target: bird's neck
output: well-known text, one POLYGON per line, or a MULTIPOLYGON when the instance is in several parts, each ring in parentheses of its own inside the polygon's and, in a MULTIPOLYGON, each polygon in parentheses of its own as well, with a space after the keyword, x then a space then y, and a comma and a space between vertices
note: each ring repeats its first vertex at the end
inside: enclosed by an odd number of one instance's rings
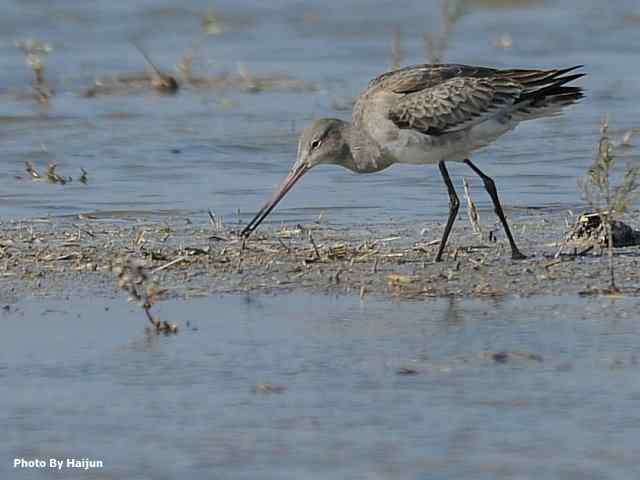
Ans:
POLYGON ((339 164, 357 173, 370 173, 382 170, 390 166, 393 162, 385 153, 383 149, 375 142, 367 132, 357 127, 350 123, 344 123, 342 135, 345 141, 345 148, 339 164))

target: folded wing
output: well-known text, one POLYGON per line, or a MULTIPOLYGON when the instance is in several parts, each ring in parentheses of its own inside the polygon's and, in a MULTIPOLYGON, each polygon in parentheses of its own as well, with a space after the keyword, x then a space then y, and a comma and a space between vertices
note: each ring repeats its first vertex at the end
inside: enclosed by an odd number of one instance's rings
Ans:
POLYGON ((441 84, 408 94, 398 99, 389 112, 389 117, 399 128, 412 129, 430 135, 437 135, 465 129, 482 122, 502 111, 510 111, 523 92, 523 87, 518 83, 504 78, 487 78, 457 77, 445 81, 441 84))
POLYGON ((553 114, 564 106, 573 103, 583 96, 580 87, 564 87, 567 83, 583 76, 583 74, 564 75, 579 67, 558 70, 498 70, 451 65, 447 68, 416 70, 410 75, 399 70, 388 77, 379 79, 394 93, 401 94, 389 109, 388 116, 399 128, 416 130, 429 135, 440 135, 466 129, 496 116, 515 116, 520 120, 553 114))

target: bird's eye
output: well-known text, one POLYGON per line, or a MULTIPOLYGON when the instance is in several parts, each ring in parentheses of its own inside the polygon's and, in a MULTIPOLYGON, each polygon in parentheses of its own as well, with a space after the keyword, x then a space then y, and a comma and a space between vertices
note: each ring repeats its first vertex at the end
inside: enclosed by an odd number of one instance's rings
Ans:
POLYGON ((310 144, 311 150, 314 150, 320 146, 321 142, 319 139, 315 139, 317 140, 312 141, 311 146, 310 144))

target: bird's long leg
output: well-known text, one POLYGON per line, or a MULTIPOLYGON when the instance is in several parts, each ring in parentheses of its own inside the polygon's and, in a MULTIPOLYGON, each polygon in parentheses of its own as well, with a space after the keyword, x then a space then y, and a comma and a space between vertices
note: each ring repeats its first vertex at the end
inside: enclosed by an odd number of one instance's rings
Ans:
POLYGON ((452 227, 457 215, 459 207, 459 200, 446 167, 444 161, 439 161, 438 166, 448 191, 449 199, 449 216, 443 234, 435 261, 438 262, 442 260, 442 255, 449 235, 452 227))
POLYGON ((516 244, 510 231, 509 227, 499 200, 497 191, 493 180, 474 165, 469 159, 465 159, 464 163, 468 165, 483 181, 485 187, 491 198, 494 205, 495 212, 499 218, 503 226, 509 242, 510 244, 512 255, 512 259, 517 260, 525 259, 527 257, 520 252, 516 244))

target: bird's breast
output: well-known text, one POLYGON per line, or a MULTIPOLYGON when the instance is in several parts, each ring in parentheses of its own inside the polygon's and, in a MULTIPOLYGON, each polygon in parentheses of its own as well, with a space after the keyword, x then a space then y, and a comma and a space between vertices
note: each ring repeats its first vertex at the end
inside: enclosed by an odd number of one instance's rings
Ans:
POLYGON ((376 148, 352 148, 353 161, 344 165, 351 170, 357 173, 373 173, 378 172, 387 168, 396 161, 384 151, 376 146, 376 148))

